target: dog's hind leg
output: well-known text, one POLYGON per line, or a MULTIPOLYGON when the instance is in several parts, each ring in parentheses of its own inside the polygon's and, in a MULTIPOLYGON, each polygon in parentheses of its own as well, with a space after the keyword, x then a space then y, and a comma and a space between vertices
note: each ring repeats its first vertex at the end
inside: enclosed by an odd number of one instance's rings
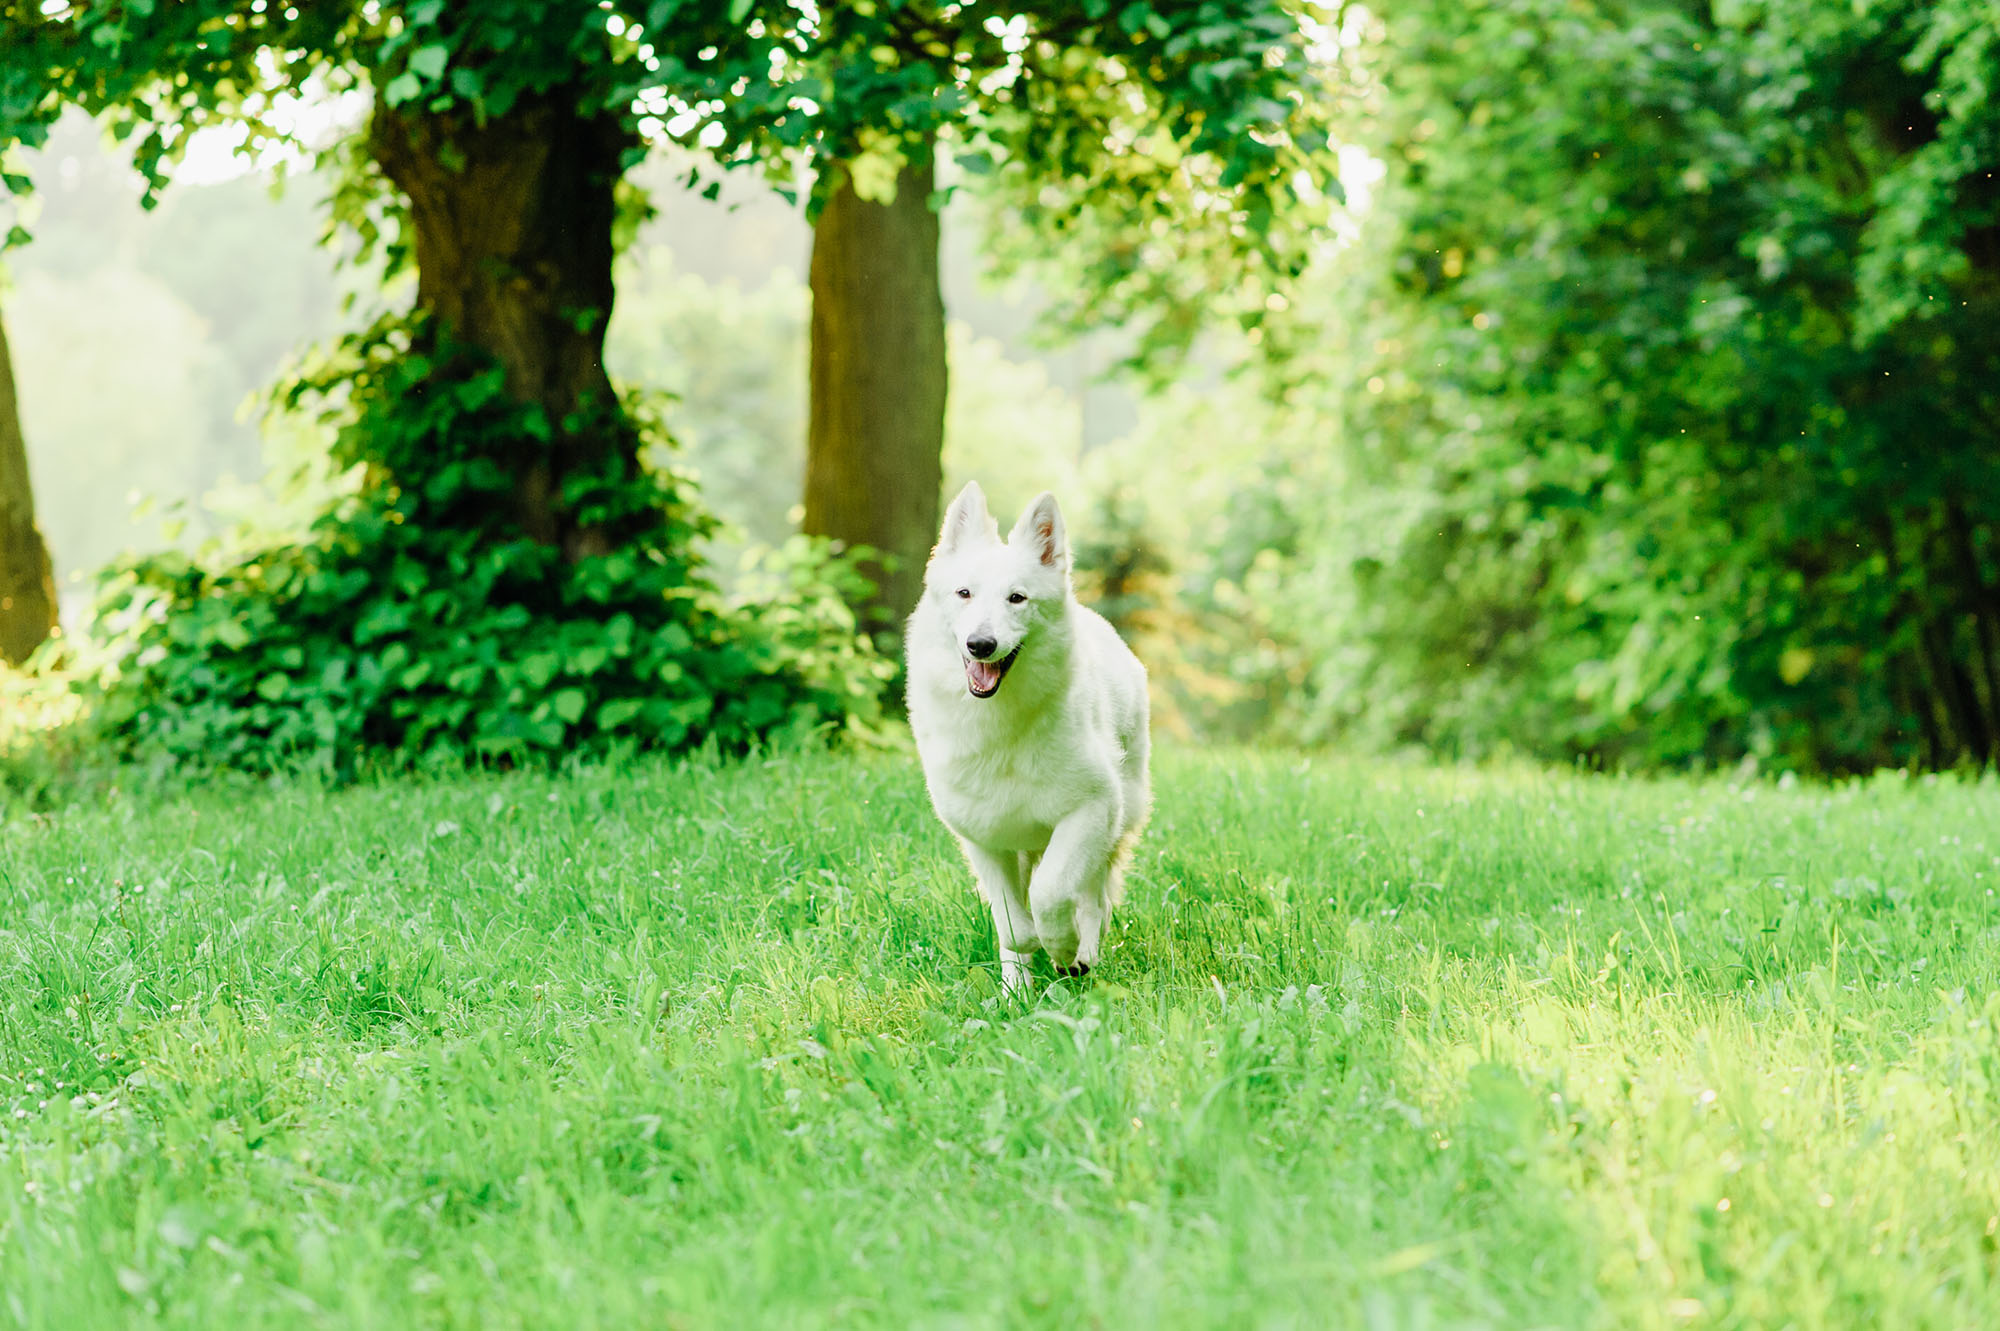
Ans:
POLYGON ((992 853, 968 841, 961 842, 983 894, 991 906, 999 949, 1003 990, 1011 994, 1025 990, 1030 981, 1032 953, 1039 946, 1028 898, 1029 867, 1025 856, 1011 852, 992 853))

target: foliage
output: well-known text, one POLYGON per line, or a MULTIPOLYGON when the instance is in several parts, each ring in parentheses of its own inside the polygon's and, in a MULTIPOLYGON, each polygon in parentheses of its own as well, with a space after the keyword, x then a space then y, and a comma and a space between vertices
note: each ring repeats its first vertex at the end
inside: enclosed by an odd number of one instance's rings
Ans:
MULTIPOLYGON (((1030 218, 1062 230, 1089 203, 1143 234, 1202 220, 1211 239, 1296 268, 1296 243, 1281 226, 1304 181, 1314 193, 1332 186, 1306 28, 1325 33, 1320 7, 1275 0, 1228 4, 1215 0, 1092 0, 970 8, 899 0, 811 9, 780 0, 477 0, 339 0, 303 7, 238 0, 122 5, 6 0, 0 10, 14 37, 0 67, 0 143, 40 144, 63 105, 81 105, 131 139, 150 193, 164 184, 192 129, 228 121, 247 128, 247 146, 298 137, 269 112, 287 97, 370 89, 382 106, 489 120, 556 89, 579 118, 612 117, 635 146, 666 133, 710 150, 718 160, 789 177, 799 160, 861 163, 864 178, 892 176, 904 146, 956 131, 960 165, 1003 186, 1030 218)), ((1103 255, 1096 271, 1107 311, 1131 306, 1134 289, 1169 277, 1134 246, 1103 255)), ((357 195, 336 206, 367 235, 373 231, 357 195)))
MULTIPOLYGON (((988 238, 1003 272, 1039 271, 1052 277, 1055 328, 1112 327, 1129 339, 1128 365, 1161 386, 1199 339, 1221 326, 1256 331, 1326 248, 1328 223, 1342 197, 1329 131, 1347 96, 1323 54, 1333 38, 1333 7, 1287 0, 1083 6, 1117 19, 1092 42, 1064 49, 1038 40, 1017 79, 1010 61, 990 77, 1002 89, 971 131, 962 167, 993 173, 982 187, 1007 209, 1007 223, 988 238)), ((1069 5, 1052 5, 1026 27, 1058 26, 1069 5)))
POLYGON ((0 790, 22 803, 37 804, 73 796, 88 783, 79 773, 88 760, 81 741, 85 711, 82 694, 88 679, 74 665, 72 646, 59 632, 41 645, 19 668, 0 662, 0 790))
MULTIPOLYGON (((64 106, 77 105, 107 120, 121 139, 130 138, 150 198, 167 180, 193 129, 225 123, 243 126, 249 149, 276 140, 307 148, 276 110, 290 97, 319 97, 365 88, 389 107, 410 106, 432 114, 465 111, 485 121, 560 86, 581 116, 637 117, 630 107, 647 70, 636 40, 618 40, 597 3, 485 0, 475 5, 447 5, 444 0, 338 0, 303 6, 266 5, 262 0, 199 0, 115 5, 8 0, 0 9, 11 39, 0 65, 0 141, 39 145, 64 106)), ((697 37, 701 9, 720 19, 724 5, 686 5, 687 36, 697 37)), ((644 5, 627 5, 616 26, 639 21, 644 5)), ((17 193, 28 185, 17 177, 5 183, 17 193)))
MULTIPOLYGON (((1306 728, 1475 750, 1507 743, 1618 762, 1765 762, 1812 771, 1992 760, 2000 751, 2000 424, 2000 190, 1989 172, 2000 133, 1993 27, 1956 0, 1902 0, 1844 7, 1789 0, 1702 7, 1485 1, 1386 8, 1353 58, 1372 118, 1357 124, 1391 171, 1341 283, 1328 283, 1278 331, 1296 358, 1282 391, 1344 418, 1341 500, 1312 525, 1281 601, 1313 674, 1306 728)), ((1298 433, 1293 454, 1324 443, 1298 433)))
MULTIPOLYGON (((610 553, 574 561, 526 536, 512 517, 520 453, 558 427, 505 393, 502 370, 472 351, 387 320, 352 338, 287 394, 293 407, 318 397, 339 428, 335 462, 364 469, 363 487, 324 511, 304 540, 235 555, 215 568, 176 552, 146 557, 112 570, 99 616, 119 628, 96 719, 119 742, 189 761, 259 767, 306 763, 344 775, 371 753, 392 761, 539 760, 617 745, 738 748, 782 728, 865 723, 887 668, 860 643, 839 597, 841 569, 808 549, 791 552, 784 594, 757 608, 727 608, 697 570, 693 543, 710 528, 673 473, 623 471, 615 461, 569 477, 565 499, 590 522, 624 533, 610 553)), ((611 422, 563 421, 560 429, 627 428, 624 416, 611 422)))
MULTIPOLYGON (((785 163, 784 151, 807 146, 814 160, 845 162, 862 195, 891 191, 901 162, 942 136, 967 182, 1006 208, 1012 242, 999 250, 1010 268, 1034 261, 1064 274, 1057 317, 1070 323, 1121 324, 1135 335, 1135 360, 1171 361, 1210 320, 1261 320, 1270 293, 1296 277, 1309 259, 1327 195, 1339 192, 1327 146, 1322 76, 1312 54, 1311 33, 1325 31, 1321 6, 1281 0, 1133 0, 963 6, 888 1, 829 7, 817 22, 794 22, 793 50, 721 50, 716 72, 697 62, 680 82, 688 130, 726 161, 785 163), (686 92, 698 75, 732 92, 703 101, 686 92)), ((822 170, 814 189, 830 189, 832 174, 822 170)))
POLYGON ((1632 780, 1162 750, 1154 830, 1140 848, 1102 972, 1010 1006, 995 995, 991 925, 908 757, 785 752, 756 763, 642 763, 346 787, 290 779, 96 792, 31 811, 0 791, 0 1305, 23 1331, 132 1326, 1163 1327, 1261 1326, 1970 1328, 2000 1321, 2000 1283, 1984 1233, 2000 1199, 2000 942, 1992 928, 2000 791, 1992 782, 1883 779, 1831 787, 1632 780))

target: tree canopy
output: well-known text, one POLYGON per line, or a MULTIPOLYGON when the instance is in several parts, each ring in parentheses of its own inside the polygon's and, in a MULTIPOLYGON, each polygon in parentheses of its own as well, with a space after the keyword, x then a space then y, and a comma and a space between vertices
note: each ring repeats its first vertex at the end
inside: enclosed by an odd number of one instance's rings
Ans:
MULTIPOLYGON (((846 163, 863 198, 886 198, 902 163, 940 134, 967 183, 990 192, 1031 235, 1067 241, 1080 277, 1072 314, 1104 323, 1143 317, 1153 322, 1151 349, 1185 348, 1205 318, 1260 305, 1270 283, 1298 275, 1327 218, 1326 199, 1339 196, 1327 131, 1326 67, 1316 45, 1331 40, 1319 6, 1278 0, 1063 1, 975 6, 884 1, 828 7, 813 17, 784 5, 784 39, 771 46, 772 26, 755 42, 661 70, 679 135, 706 144, 724 162, 790 169, 786 151, 807 147, 813 160, 846 163)), ((813 180, 815 206, 822 206, 836 178, 823 172, 813 180)))
MULTIPOLYGON (((1125 243, 1089 247, 1090 307, 1105 318, 1127 315, 1171 289, 1173 265, 1159 242, 1166 228, 1297 269, 1323 209, 1302 215, 1288 205, 1335 191, 1313 42, 1329 40, 1318 5, 1287 0, 1090 0, 977 6, 886 0, 819 7, 776 0, 477 0, 333 0, 301 6, 250 0, 46 4, 11 0, 0 5, 11 47, 0 67, 0 141, 39 145, 64 105, 83 106, 131 141, 150 192, 164 185, 194 129, 221 124, 242 127, 250 146, 297 137, 296 118, 271 114, 289 98, 367 91, 381 109, 486 122, 552 96, 583 120, 607 120, 630 166, 651 137, 698 143, 726 165, 755 167, 794 184, 801 163, 846 162, 857 168, 864 197, 885 195, 908 145, 947 131, 962 170, 1002 191, 1025 220, 1062 231, 1087 212, 1119 224, 1125 243)), ((345 220, 368 225, 352 203, 345 220)))

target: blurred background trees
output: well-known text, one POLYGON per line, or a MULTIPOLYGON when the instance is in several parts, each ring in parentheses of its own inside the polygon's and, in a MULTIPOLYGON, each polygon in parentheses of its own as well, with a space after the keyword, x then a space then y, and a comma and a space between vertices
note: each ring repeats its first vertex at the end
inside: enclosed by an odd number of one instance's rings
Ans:
MULTIPOLYGON (((239 404, 302 348, 364 323, 423 296, 422 227, 356 131, 368 115, 450 127, 508 81, 581 61, 561 85, 619 125, 593 215, 595 294, 548 334, 664 401, 661 433, 616 408, 613 452, 686 513, 661 555, 725 602, 742 560, 806 527, 920 561, 940 491, 977 475, 1003 507, 1053 485, 1072 512, 1083 580, 1152 663, 1163 725, 1191 736, 1252 736, 1646 765, 1751 763, 1811 772, 1990 763, 2000 752, 2000 126, 1995 25, 1967 0, 1559 6, 1530 0, 1394 8, 1168 3, 970 9, 880 2, 816 18, 789 4, 579 6, 517 50, 515 5, 325 7, 285 86, 325 112, 312 133, 247 97, 254 55, 204 53, 187 15, 286 30, 277 10, 205 2, 150 26, 126 14, 121 61, 60 89, 0 82, 0 100, 32 141, 65 99, 129 118, 140 166, 164 177, 200 123, 344 143, 270 203, 255 178, 178 182, 142 222, 131 174, 66 120, 47 149, 9 159, 37 182, 33 242, 12 252, 7 310, 41 514, 61 573, 94 568, 133 542, 126 492, 186 499, 188 542, 247 512, 294 532, 359 493, 423 495, 448 461, 434 429, 383 473, 384 424, 343 384, 368 358, 325 363, 258 428, 239 404), (941 298, 900 343, 860 322, 821 325, 845 372, 808 356, 815 313, 860 308, 806 280, 816 244, 870 275, 892 270, 941 298), (916 211, 925 225, 841 248, 847 210, 916 211), (842 400, 896 409, 902 424, 811 425, 842 400), (194 87, 163 112, 155 75, 178 59, 194 87), (349 262, 337 272, 315 234, 331 214, 349 262), (837 521, 824 498, 838 481, 862 500, 837 521)), ((558 748, 648 694, 637 677, 608 691, 539 666, 488 701, 558 748)), ((496 415, 484 427, 506 481, 464 499, 519 504, 527 452, 496 415)), ((608 612, 566 600, 547 653, 573 661, 608 612)), ((814 563, 808 589, 789 623, 820 624, 841 570, 814 563)), ((9 7, 16 25, 113 14, 82 5, 9 7)), ((444 195, 464 186, 445 136, 424 148, 444 195)), ((245 682, 287 698, 301 670, 261 662, 245 682)), ((547 401, 550 447, 588 423, 547 401)), ((582 520, 539 534, 574 564, 582 520)))
POLYGON ((1347 666, 1321 630, 1311 709, 1326 724, 1455 745, 1512 744, 1645 762, 1728 761, 1746 754, 1815 770, 1993 761, 2000 709, 2000 108, 1991 100, 2000 54, 1990 10, 1960 3, 1553 6, 1505 0, 1385 11, 1363 58, 1383 73, 1369 143, 1389 168, 1374 229, 1337 308, 1362 316, 1347 323, 1344 463, 1351 469, 1344 534, 1318 532, 1315 578, 1354 598, 1336 638, 1347 666))

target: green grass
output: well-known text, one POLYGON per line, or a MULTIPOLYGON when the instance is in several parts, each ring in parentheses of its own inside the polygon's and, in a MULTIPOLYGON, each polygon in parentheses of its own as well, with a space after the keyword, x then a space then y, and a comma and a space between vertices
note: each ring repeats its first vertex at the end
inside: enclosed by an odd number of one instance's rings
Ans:
POLYGON ((0 1325, 619 1327, 1972 1327, 2000 1325, 2000 785, 1887 777, 1834 789, 1450 770, 1186 750, 1161 756, 1158 810, 1100 971, 1014 1006, 997 997, 989 919, 926 804, 914 758, 845 756, 368 786, 333 793, 294 783, 83 797, 56 812, 0 806, 0 1325))

